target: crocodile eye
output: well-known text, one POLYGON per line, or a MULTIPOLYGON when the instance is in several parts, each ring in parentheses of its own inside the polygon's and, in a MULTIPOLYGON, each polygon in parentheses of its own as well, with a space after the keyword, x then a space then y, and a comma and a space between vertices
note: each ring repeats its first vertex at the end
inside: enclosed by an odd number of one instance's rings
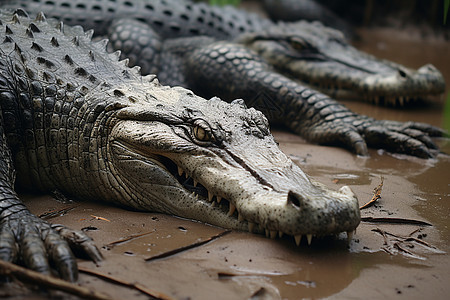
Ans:
POLYGON ((305 48, 306 48, 305 42, 301 39, 297 38, 292 38, 290 41, 290 46, 297 50, 301 50, 305 48))
POLYGON ((195 121, 192 131, 193 135, 197 141, 202 142, 210 142, 214 141, 214 138, 212 134, 211 130, 209 126, 206 122, 198 121, 196 123, 195 121))
POLYGON ((210 136, 206 131, 205 129, 198 125, 194 127, 193 130, 195 138, 199 140, 200 141, 210 141, 210 136))

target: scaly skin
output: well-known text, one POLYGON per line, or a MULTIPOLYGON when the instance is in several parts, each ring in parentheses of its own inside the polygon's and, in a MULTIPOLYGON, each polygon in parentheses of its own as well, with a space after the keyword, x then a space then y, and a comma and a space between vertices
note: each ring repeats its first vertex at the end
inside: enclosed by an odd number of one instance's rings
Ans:
POLYGON ((441 95, 445 90, 445 82, 441 73, 431 64, 424 65, 417 70, 411 69, 396 63, 385 60, 380 60, 371 55, 359 51, 347 43, 340 32, 317 23, 300 22, 289 24, 281 24, 256 33, 243 34, 236 41, 255 51, 279 71, 299 80, 312 87, 336 99, 356 99, 387 106, 402 106, 420 102, 428 97, 441 95))
MULTIPOLYGON (((217 98, 206 100, 186 89, 161 86, 153 75, 142 77, 137 68, 129 68, 126 61, 118 61, 118 54, 105 52, 106 41, 91 42, 92 32, 85 32, 79 27, 70 27, 40 14, 31 20, 24 11, 6 12, 0 11, 0 184, 0 260, 22 261, 27 267, 48 274, 50 262, 54 263, 61 277, 74 281, 77 277, 76 263, 68 245, 80 248, 95 261, 101 260, 101 254, 90 239, 82 233, 73 231, 61 225, 52 225, 30 213, 17 196, 14 186, 45 192, 57 190, 69 197, 113 202, 138 209, 172 214, 228 228, 264 233, 268 235, 290 234, 298 244, 303 234, 310 237, 354 231, 360 221, 358 201, 347 185, 336 192, 312 180, 280 150, 270 133, 267 120, 262 113, 252 108, 248 109, 239 99, 229 104, 217 98)), ((319 113, 320 108, 312 106, 310 110, 319 113)))
MULTIPOLYGON (((356 50, 345 41, 340 32, 325 27, 318 23, 309 23, 303 22, 288 24, 276 24, 266 19, 229 7, 212 7, 202 3, 193 3, 181 0, 145 0, 137 1, 119 0, 112 2, 108 0, 93 1, 85 0, 70 1, 60 0, 47 1, 7 0, 2 6, 12 8, 21 7, 34 14, 43 11, 53 17, 59 18, 68 24, 82 25, 87 29, 95 29, 97 35, 105 35, 112 22, 124 18, 131 18, 145 23, 158 33, 161 39, 206 35, 219 40, 236 40, 255 51, 280 73, 303 82, 309 86, 334 98, 343 99, 355 99, 388 106, 403 106, 419 102, 444 93, 445 83, 441 73, 433 65, 425 65, 417 70, 413 70, 392 62, 381 60, 356 50)), ((153 71, 146 67, 155 63, 140 53, 154 45, 145 45, 145 36, 141 39, 136 51, 128 51, 136 46, 127 41, 129 34, 123 31, 119 36, 120 42, 115 44, 114 48, 125 51, 131 60, 131 64, 143 66, 143 73, 153 71)))
MULTIPOLYGON (((132 48, 124 47, 132 53, 139 53, 138 58, 144 56, 155 63, 146 66, 158 73, 158 78, 165 84, 189 87, 204 97, 211 97, 217 94, 228 100, 239 98, 245 99, 247 104, 260 110, 274 123, 281 123, 311 142, 345 147, 359 155, 368 156, 367 146, 386 149, 393 152, 399 152, 426 158, 431 157, 436 147, 429 137, 442 135, 442 130, 428 125, 413 122, 405 123, 373 119, 366 116, 357 115, 327 96, 307 88, 276 72, 254 52, 239 44, 228 42, 219 42, 207 37, 173 39, 162 41, 149 25, 134 20, 124 19, 116 22, 111 26, 111 45, 116 46, 121 44, 120 33, 126 33, 132 48), (148 46, 141 50, 139 41, 142 36, 148 37, 148 46)), ((128 52, 124 50, 123 55, 128 56, 128 52)))

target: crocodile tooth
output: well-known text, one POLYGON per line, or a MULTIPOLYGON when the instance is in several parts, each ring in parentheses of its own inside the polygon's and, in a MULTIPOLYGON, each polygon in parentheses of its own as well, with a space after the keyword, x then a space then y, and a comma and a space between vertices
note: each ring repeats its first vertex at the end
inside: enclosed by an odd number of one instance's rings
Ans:
POLYGON ((279 231, 278 234, 279 238, 282 238, 284 233, 281 231, 279 231))
POLYGON ((312 240, 312 234, 307 234, 307 239, 308 245, 310 245, 312 240))
POLYGON ((244 217, 239 213, 238 214, 238 220, 239 222, 244 221, 244 217))
POLYGON ((194 178, 193 181, 193 186, 196 187, 198 183, 194 178))
POLYGON ((222 197, 218 196, 216 196, 216 199, 217 203, 220 203, 222 199, 222 197))
POLYGON ((214 196, 208 189, 208 201, 211 202, 212 202, 212 200, 214 196))
POLYGON ((188 179, 189 177, 190 176, 186 173, 188 172, 185 173, 185 178, 188 179))
POLYGON ((248 222, 248 229, 250 233, 252 233, 255 225, 254 223, 248 222))
POLYGON ((296 245, 299 246, 301 241, 302 235, 296 235, 294 236, 296 245))
POLYGON ((270 237, 271 239, 275 239, 277 235, 277 231, 275 230, 271 230, 270 233, 270 237))
POLYGON ((352 239, 353 237, 353 232, 351 231, 347 231, 347 240, 349 244, 352 239))
POLYGON ((234 204, 230 202, 229 205, 229 209, 228 216, 231 216, 234 212, 236 209, 236 208, 234 204))

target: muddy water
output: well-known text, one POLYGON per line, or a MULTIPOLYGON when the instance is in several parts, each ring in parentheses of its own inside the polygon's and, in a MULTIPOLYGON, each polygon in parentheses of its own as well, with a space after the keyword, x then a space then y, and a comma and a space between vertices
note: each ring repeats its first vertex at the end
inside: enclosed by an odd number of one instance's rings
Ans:
MULTIPOLYGON (((380 176, 384 178, 382 196, 376 205, 362 211, 362 217, 399 218, 429 222, 432 226, 362 222, 349 245, 345 233, 335 238, 315 239, 310 247, 304 239, 298 248, 291 237, 273 240, 261 236, 237 232, 225 233, 223 229, 153 213, 132 212, 120 208, 94 203, 80 203, 66 214, 50 220, 80 229, 85 227, 101 248, 106 260, 98 266, 80 259, 81 275, 80 284, 105 293, 116 299, 147 299, 145 291, 176 299, 240 299, 259 298, 277 299, 328 298, 339 299, 421 298, 446 299, 450 293, 450 258, 450 232, 448 217, 450 213, 450 158, 442 153, 436 159, 424 160, 372 150, 370 158, 356 157, 344 150, 307 144, 300 138, 282 131, 274 131, 275 135, 281 146, 308 174, 325 184, 337 188, 348 184, 357 195, 362 205, 372 197, 372 191, 380 182, 380 176), (119 280, 143 287, 139 290, 115 283, 110 280, 119 280), (175 249, 181 250, 170 256, 175 249)), ((369 31, 358 46, 385 58, 392 58, 411 67, 417 67, 432 61, 442 71, 450 82, 449 44, 431 41, 425 43, 408 39, 404 33, 369 31)), ((346 102, 353 110, 379 118, 419 121, 442 125, 442 103, 425 108, 396 111, 353 102, 346 102)), ((32 211, 38 214, 71 205, 57 202, 49 197, 28 197, 27 203, 32 211)), ((437 141, 441 144, 443 152, 450 153, 450 147, 447 141, 437 141)))

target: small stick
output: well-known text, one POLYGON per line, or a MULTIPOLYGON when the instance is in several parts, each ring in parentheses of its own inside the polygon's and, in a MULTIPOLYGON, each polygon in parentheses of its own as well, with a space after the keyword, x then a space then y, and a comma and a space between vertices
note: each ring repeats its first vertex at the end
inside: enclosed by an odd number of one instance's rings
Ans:
POLYGON ((100 272, 79 266, 79 268, 78 268, 80 272, 95 276, 113 283, 122 285, 131 288, 135 289, 147 295, 157 299, 166 300, 171 300, 174 299, 167 295, 160 292, 158 292, 148 288, 141 284, 137 283, 133 283, 114 277, 108 275, 100 272))
POLYGON ((0 260, 0 274, 7 276, 12 276, 22 280, 29 281, 44 287, 57 290, 63 291, 68 293, 74 295, 87 299, 102 300, 109 300, 113 299, 111 296, 91 290, 87 288, 56 278, 31 270, 25 268, 6 261, 0 260))
POLYGON ((72 210, 78 207, 78 205, 74 205, 72 206, 67 207, 60 209, 54 210, 42 213, 43 214, 38 215, 38 217, 44 219, 48 219, 62 215, 63 215, 72 210))
POLYGON ((145 261, 149 261, 174 255, 179 253, 196 247, 201 246, 211 241, 221 237, 231 232, 231 230, 227 230, 220 233, 201 241, 195 242, 189 245, 177 248, 157 255, 146 258, 145 257, 145 261))
POLYGON ((93 215, 89 215, 92 217, 97 220, 101 220, 109 222, 111 222, 111 221, 105 218, 93 215))
POLYGON ((381 198, 381 193, 383 185, 384 177, 382 176, 379 178, 381 179, 381 183, 375 188, 374 187, 373 195, 372 199, 368 202, 360 207, 360 210, 368 207, 374 204, 377 200, 381 198))
POLYGON ((144 233, 134 234, 118 240, 107 244, 105 247, 112 248, 115 246, 120 244, 131 240, 145 235, 151 234, 155 232, 155 230, 151 231, 145 232, 144 233))
POLYGON ((394 218, 378 217, 380 218, 372 217, 361 217, 361 221, 365 222, 380 223, 393 223, 397 224, 416 225, 427 226, 431 226, 433 225, 424 221, 423 221, 411 219, 398 218, 394 218))

